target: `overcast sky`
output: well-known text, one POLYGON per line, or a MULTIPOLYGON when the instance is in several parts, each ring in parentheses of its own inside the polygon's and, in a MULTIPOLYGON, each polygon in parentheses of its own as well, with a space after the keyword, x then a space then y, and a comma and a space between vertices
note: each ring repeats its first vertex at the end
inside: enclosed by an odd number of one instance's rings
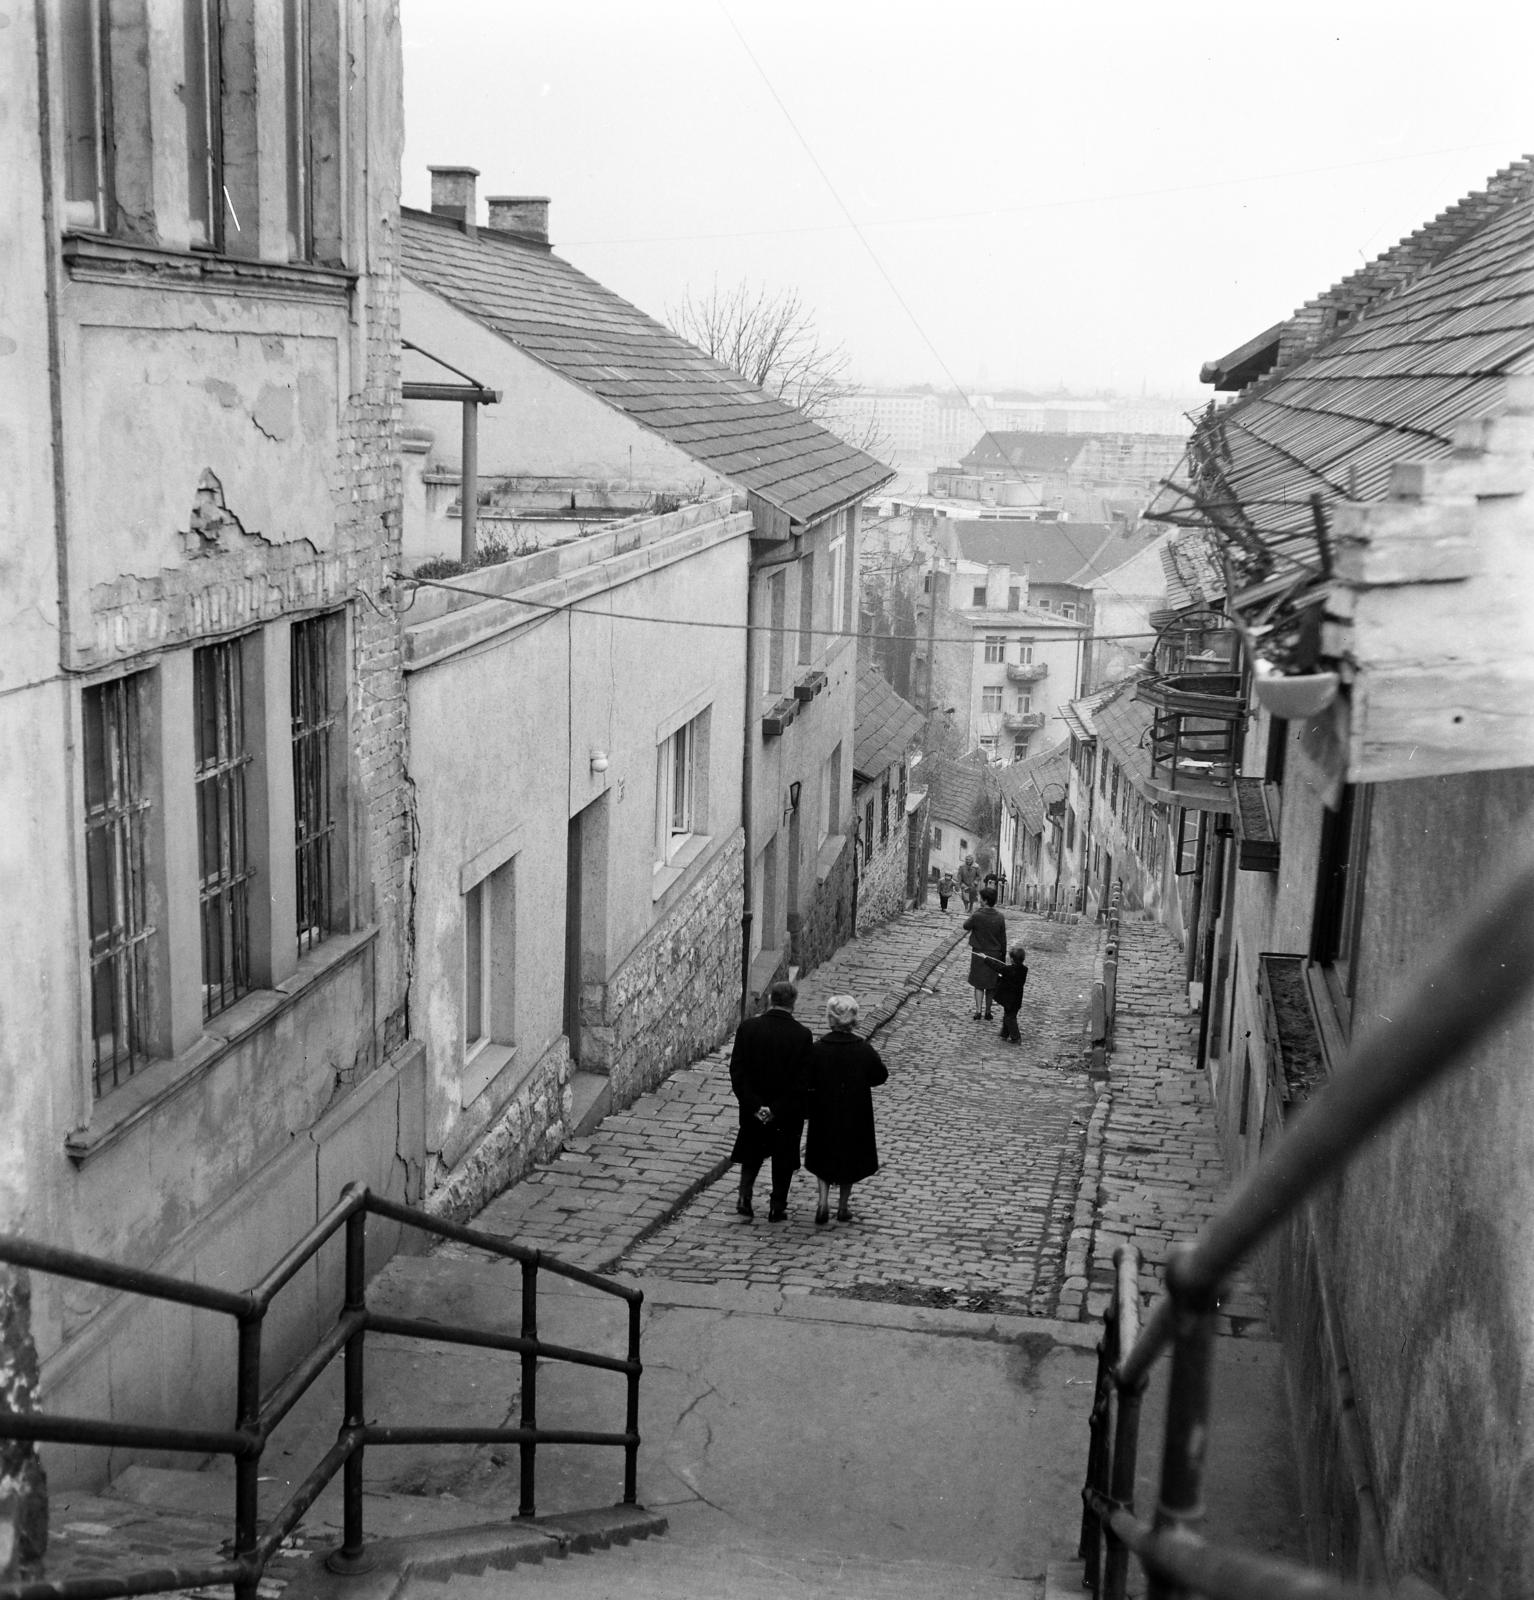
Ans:
POLYGON ((945 0, 944 4, 779 0, 402 0, 407 126, 404 201, 428 205, 428 163, 478 166, 480 193, 548 194, 556 250, 657 317, 685 293, 742 280, 800 292, 830 341, 843 341, 863 382, 1094 388, 1196 395, 1199 363, 1236 346, 1443 209, 1534 144, 1528 71, 1534 56, 1534 5, 1525 0, 1379 0, 1279 4, 945 0))

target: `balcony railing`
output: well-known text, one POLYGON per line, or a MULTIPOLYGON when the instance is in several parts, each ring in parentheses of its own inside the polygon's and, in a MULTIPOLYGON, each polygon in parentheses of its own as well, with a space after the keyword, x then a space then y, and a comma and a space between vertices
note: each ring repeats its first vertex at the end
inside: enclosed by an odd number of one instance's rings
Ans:
POLYGON ((1151 780, 1165 798, 1200 808, 1230 809, 1233 804, 1231 790, 1239 770, 1245 711, 1240 679, 1234 672, 1196 671, 1142 679, 1135 697, 1155 708, 1150 734, 1151 780))
POLYGON ((1048 663, 1042 662, 1007 663, 1006 674, 1009 681, 1016 683, 1031 683, 1043 680, 1048 674, 1048 663))
POLYGON ((1037 731, 1043 728, 1047 719, 1043 712, 1014 712, 1003 714, 1003 728, 1011 732, 1037 731))

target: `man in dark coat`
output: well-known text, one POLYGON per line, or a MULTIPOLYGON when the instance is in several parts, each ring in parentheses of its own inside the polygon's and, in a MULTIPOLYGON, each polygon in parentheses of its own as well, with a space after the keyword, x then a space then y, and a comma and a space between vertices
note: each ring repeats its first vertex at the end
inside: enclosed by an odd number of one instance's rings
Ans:
POLYGON ((793 983, 779 980, 768 989, 768 1010, 743 1021, 736 1031, 730 1059, 731 1086, 740 1106, 740 1129, 730 1158, 742 1166, 736 1212, 748 1218, 753 1215, 752 1190, 763 1161, 771 1159, 771 1191, 768 1221, 784 1220, 792 1174, 798 1169, 813 1038, 811 1031, 792 1017, 798 991, 793 983))

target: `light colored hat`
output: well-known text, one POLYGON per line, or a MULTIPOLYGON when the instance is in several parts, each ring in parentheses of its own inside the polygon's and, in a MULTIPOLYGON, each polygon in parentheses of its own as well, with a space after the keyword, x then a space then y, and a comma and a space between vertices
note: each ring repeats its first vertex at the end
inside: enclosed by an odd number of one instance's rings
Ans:
POLYGON ((827 1001, 827 1023, 833 1028, 850 1028, 856 1023, 859 1013, 859 1004, 856 998, 850 995, 834 995, 827 1001))

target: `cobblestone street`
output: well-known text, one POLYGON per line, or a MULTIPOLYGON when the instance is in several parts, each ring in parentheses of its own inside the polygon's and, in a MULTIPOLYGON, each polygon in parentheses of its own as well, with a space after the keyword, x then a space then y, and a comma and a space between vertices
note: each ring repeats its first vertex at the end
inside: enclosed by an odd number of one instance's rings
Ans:
MULTIPOLYGON (((1093 1083, 1082 1066, 1083 1025, 1104 936, 1096 923, 1063 924, 1014 911, 1008 915, 1009 940, 1027 945, 1030 971, 1018 1046, 1005 1045, 992 1025, 973 1021, 961 914, 912 910, 841 950, 802 982, 798 1016, 819 1032, 830 993, 853 992, 892 1075, 874 1096, 882 1170, 853 1192, 853 1223, 814 1227, 814 1179, 797 1175, 785 1223, 766 1223, 766 1172, 759 1179, 756 1219, 739 1219, 728 1155, 738 1122, 723 1047, 686 1069, 510 1188, 481 1213, 477 1224, 586 1266, 664 1279, 1078 1320, 1097 1320, 1107 1303, 1116 1245, 1131 1240, 1142 1251, 1146 1300, 1157 1290, 1168 1249, 1198 1232, 1227 1185, 1206 1085, 1196 1071, 1197 1019, 1187 1011, 1181 952, 1158 924, 1125 921, 1117 1032, 1108 1084, 1093 1083)), ((1221 1332, 1265 1333, 1261 1296, 1239 1281, 1224 1307, 1221 1332)))
POLYGON ((1055 1315, 1092 1093, 1080 1064, 1080 1030, 1101 933, 1091 925, 1064 926, 1013 913, 1008 936, 1029 946, 1030 975, 1019 1048, 999 1040, 997 1026, 973 1021, 967 978, 968 950, 954 914, 910 913, 836 956, 805 983, 798 1014, 819 1032, 826 994, 845 989, 887 1013, 896 975, 915 976, 924 953, 939 954, 937 964, 875 1037, 891 1079, 875 1092, 881 1172, 853 1191, 853 1224, 813 1225, 814 1180, 804 1172, 796 1178, 786 1224, 765 1223, 765 1200, 751 1223, 735 1214, 733 1173, 696 1197, 676 1219, 621 1258, 622 1270, 694 1281, 735 1281, 800 1293, 813 1292, 1046 1316, 1055 1315))

